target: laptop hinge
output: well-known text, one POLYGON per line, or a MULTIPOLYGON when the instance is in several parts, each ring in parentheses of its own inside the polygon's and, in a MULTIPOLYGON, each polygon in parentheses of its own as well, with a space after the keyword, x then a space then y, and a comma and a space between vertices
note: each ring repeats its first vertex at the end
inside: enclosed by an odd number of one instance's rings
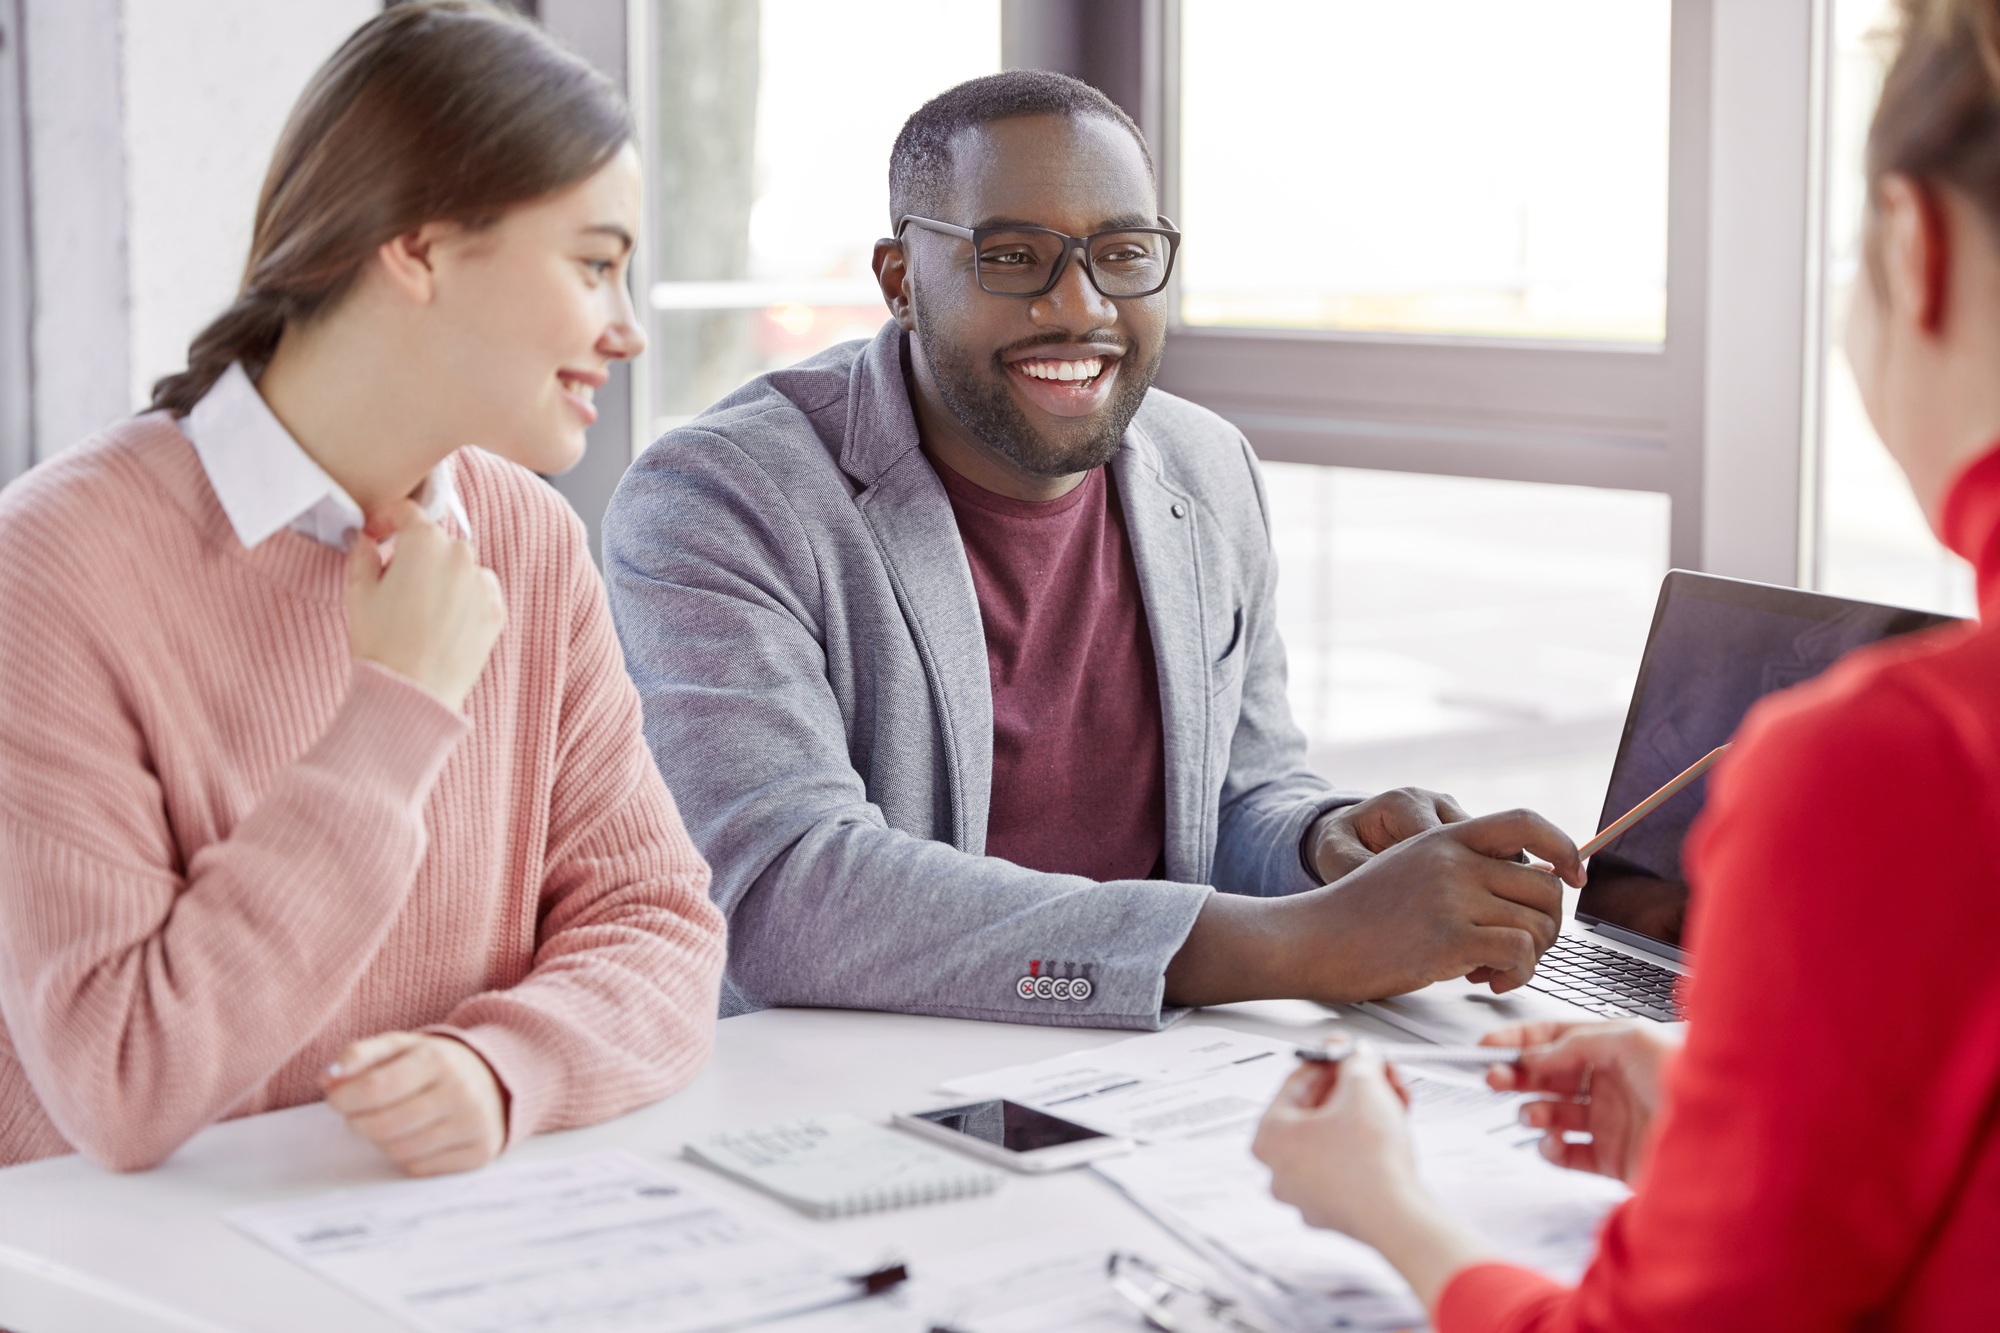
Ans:
POLYGON ((1600 920, 1589 920, 1588 924, 1590 929, 1609 938, 1684 965, 1688 962, 1686 950, 1600 920))

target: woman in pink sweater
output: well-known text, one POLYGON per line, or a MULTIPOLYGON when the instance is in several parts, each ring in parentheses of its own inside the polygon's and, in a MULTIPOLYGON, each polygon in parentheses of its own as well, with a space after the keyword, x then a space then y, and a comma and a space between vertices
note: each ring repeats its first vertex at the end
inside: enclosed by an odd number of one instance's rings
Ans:
POLYGON ((609 364, 642 350, 624 270, 640 221, 640 177, 624 107, 609 83, 527 24, 467 0, 393 8, 356 32, 309 84, 284 133, 262 193, 240 297, 192 345, 188 371, 160 382, 152 410, 67 451, 0 494, 0 1164, 80 1150, 119 1170, 155 1165, 208 1123, 321 1097, 410 1174, 469 1169, 528 1133, 603 1120, 669 1093, 696 1073, 713 1039, 723 924, 706 898, 707 874, 652 763, 581 525, 538 477, 576 462, 609 364))

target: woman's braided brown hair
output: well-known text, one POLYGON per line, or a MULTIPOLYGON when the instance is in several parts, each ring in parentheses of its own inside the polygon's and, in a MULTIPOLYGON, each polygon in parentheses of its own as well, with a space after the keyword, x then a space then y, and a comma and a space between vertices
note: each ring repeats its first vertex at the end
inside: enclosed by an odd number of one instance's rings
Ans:
POLYGON ((268 363, 288 322, 311 320, 341 299, 378 247, 431 221, 489 226, 509 207, 586 179, 633 137, 623 99, 610 81, 525 20, 478 0, 426 0, 391 8, 358 29, 311 79, 282 133, 260 195, 249 256, 235 302, 198 334, 190 345, 187 369, 154 385, 152 407, 184 416, 234 361, 242 361, 254 378, 268 363))

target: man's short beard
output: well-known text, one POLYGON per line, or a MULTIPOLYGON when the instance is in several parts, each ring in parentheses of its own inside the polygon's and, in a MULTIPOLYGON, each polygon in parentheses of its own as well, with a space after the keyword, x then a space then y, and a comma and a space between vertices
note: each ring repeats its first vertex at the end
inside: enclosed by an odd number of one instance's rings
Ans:
POLYGON ((1079 440, 1051 441, 1036 431, 1007 388, 1003 378, 1013 373, 996 353, 984 369, 977 359, 935 332, 941 322, 928 317, 921 294, 915 298, 916 336, 944 404, 966 431, 1032 477, 1057 478, 1088 471, 1110 461, 1155 376, 1160 354, 1141 364, 1138 347, 1127 340, 1112 400, 1079 440))

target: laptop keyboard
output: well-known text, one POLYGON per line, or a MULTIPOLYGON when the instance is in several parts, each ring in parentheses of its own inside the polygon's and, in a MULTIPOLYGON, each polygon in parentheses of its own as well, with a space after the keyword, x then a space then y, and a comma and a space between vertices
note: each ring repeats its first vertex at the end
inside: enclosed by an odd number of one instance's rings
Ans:
POLYGON ((1665 1022, 1677 1021, 1672 989, 1679 977, 1670 969, 1566 935, 1560 935, 1542 958, 1528 986, 1609 1018, 1636 1015, 1665 1022))

